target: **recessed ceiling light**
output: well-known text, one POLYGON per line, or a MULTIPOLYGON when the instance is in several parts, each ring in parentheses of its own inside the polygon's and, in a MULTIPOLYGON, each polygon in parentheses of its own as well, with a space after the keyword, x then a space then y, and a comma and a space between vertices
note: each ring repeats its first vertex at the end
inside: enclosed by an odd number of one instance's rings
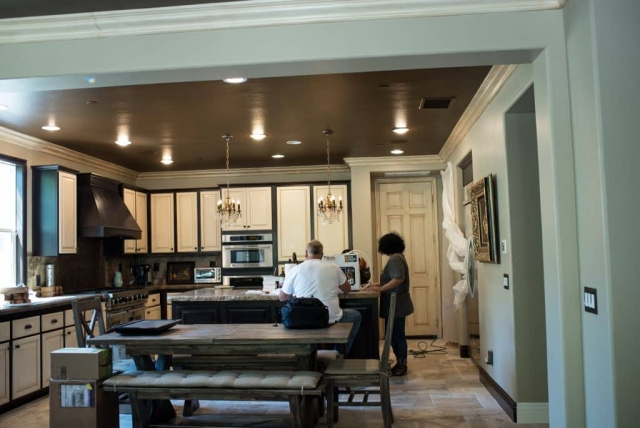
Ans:
POLYGON ((0 111, 3 110, 8 110, 9 107, 5 105, 0 104, 0 111))
POLYGON ((253 134, 249 135, 255 140, 263 140, 268 135, 264 134, 260 134, 256 133, 257 134, 253 134))
POLYGON ((60 127, 53 125, 45 125, 47 126, 42 126, 43 131, 44 130, 51 131, 56 131, 60 130, 60 127))
POLYGON ((127 146, 131 144, 132 144, 132 142, 128 140, 124 139, 120 140, 115 141, 116 144, 120 146, 127 146))
POLYGON ((279 158, 284 158, 285 156, 281 154, 276 154, 272 155, 272 158, 281 159, 279 158))
POLYGON ((287 141, 286 144, 293 145, 298 145, 302 144, 302 142, 297 140, 289 140, 291 141, 287 141))
POLYGON ((247 81, 247 78, 241 77, 233 77, 229 78, 226 78, 222 80, 227 83, 236 84, 243 83, 247 81))
POLYGON ((403 154, 404 152, 405 151, 398 149, 394 149, 396 150, 393 150, 389 153, 396 155, 403 154))
POLYGON ((403 127, 397 127, 393 129, 393 133, 394 132, 397 134, 404 134, 409 131, 409 128, 403 127))
POLYGON ((166 165, 169 165, 173 163, 173 160, 170 158, 164 158, 161 160, 161 164, 162 163, 166 165))
POLYGON ((94 84, 96 82, 96 78, 92 76, 88 76, 87 75, 86 80, 89 84, 94 84))

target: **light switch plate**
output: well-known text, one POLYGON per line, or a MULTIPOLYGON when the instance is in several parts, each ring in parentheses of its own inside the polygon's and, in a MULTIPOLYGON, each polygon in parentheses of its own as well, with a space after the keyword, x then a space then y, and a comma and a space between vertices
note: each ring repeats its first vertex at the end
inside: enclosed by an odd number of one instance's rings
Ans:
POLYGON ((507 241, 508 240, 504 239, 502 240, 501 241, 501 250, 502 254, 507 254, 507 241))
POLYGON ((508 290, 510 287, 509 279, 509 275, 505 273, 503 277, 503 287, 508 290))

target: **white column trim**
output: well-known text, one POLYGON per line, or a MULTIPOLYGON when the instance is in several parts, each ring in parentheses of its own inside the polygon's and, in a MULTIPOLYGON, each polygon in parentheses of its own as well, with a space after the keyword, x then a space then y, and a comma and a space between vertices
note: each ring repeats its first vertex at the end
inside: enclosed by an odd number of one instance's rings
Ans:
POLYGON ((487 76, 478 89, 475 95, 455 126, 439 153, 439 156, 444 159, 448 159, 473 126, 475 123, 502 88, 508 79, 518 66, 516 65, 498 65, 492 67, 487 76))
POLYGON ((3 127, 0 126, 0 142, 11 144, 59 158, 65 160, 81 164, 85 166, 90 170, 95 168, 103 170, 116 175, 126 177, 135 181, 138 176, 138 172, 70 149, 3 127))
POLYGON ((407 18, 452 15, 527 11, 557 9, 561 8, 567 0, 395 0, 393 2, 386 0, 253 0, 247 1, 115 11, 4 19, 0 28, 0 44, 58 41, 182 32, 187 31, 202 31, 263 26, 277 26, 303 23, 336 22, 396 18, 407 18))
POLYGON ((549 416, 548 403, 534 403, 518 402, 516 406, 517 412, 517 420, 518 424, 549 424, 549 416))

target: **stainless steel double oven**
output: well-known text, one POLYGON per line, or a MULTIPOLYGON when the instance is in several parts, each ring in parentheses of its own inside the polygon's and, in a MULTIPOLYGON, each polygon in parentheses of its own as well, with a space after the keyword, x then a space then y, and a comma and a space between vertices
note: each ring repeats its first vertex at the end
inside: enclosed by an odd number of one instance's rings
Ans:
POLYGON ((248 234, 224 234, 222 237, 222 263, 223 285, 229 285, 238 288, 262 288, 262 275, 269 275, 273 274, 274 261, 273 250, 273 237, 271 233, 256 233, 248 234))

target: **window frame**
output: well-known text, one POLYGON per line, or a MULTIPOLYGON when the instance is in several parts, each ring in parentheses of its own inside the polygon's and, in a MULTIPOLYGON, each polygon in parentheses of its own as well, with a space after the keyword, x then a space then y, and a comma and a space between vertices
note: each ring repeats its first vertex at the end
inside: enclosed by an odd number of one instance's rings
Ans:
POLYGON ((28 179, 27 172, 27 162, 26 160, 0 153, 0 162, 12 164, 16 167, 16 192, 20 195, 22 204, 22 236, 20 236, 20 228, 16 228, 16 232, 13 236, 13 245, 16 250, 15 271, 14 273, 15 285, 22 283, 27 287, 27 267, 28 263, 27 256, 27 247, 29 232, 27 214, 27 183, 28 179), (17 246, 20 242, 21 249, 19 252, 17 246))

